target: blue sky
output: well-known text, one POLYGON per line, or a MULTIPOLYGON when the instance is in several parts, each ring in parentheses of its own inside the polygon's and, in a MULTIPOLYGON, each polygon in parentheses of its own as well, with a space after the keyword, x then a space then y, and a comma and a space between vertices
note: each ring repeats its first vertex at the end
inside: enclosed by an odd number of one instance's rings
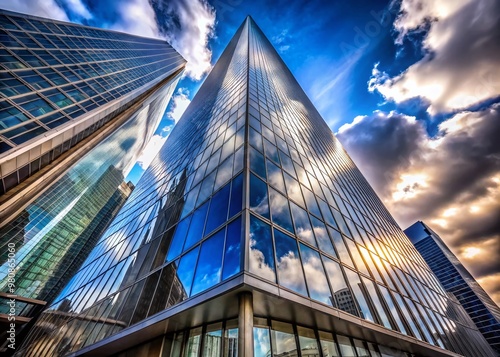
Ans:
POLYGON ((250 14, 274 45, 309 97, 400 225, 405 228, 417 220, 423 220, 439 233, 466 266, 496 300, 500 302, 500 201, 500 71, 500 2, 489 0, 298 1, 188 0, 0 0, 0 6, 12 10, 147 36, 167 39, 187 60, 186 75, 180 82, 155 136, 129 177, 135 182, 161 145, 244 18, 250 14))

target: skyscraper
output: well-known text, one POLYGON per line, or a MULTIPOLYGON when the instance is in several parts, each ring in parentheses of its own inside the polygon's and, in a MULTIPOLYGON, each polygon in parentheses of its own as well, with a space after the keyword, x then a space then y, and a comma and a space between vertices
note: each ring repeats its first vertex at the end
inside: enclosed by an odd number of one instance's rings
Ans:
POLYGON ((41 317, 19 353, 25 356, 56 355, 175 356, 407 356, 411 353, 422 356, 493 356, 492 351, 472 323, 456 311, 457 303, 451 300, 345 152, 270 43, 249 16, 239 28, 153 162, 79 271, 41 317))
MULTIPOLYGON (((156 129, 185 66, 185 60, 165 41, 157 40, 9 12, 0 10, 0 19, 0 155, 0 292, 14 294, 26 302, 16 305, 18 325, 30 319, 39 308, 39 302, 51 302, 76 272, 130 191, 123 181, 156 129), (15 254, 15 287, 10 287, 8 253, 15 254)), ((0 313, 8 313, 9 306, 2 302, 0 313)))
MULTIPOLYGON (((156 91, 175 82, 185 65, 185 60, 165 41, 46 19, 0 10, 0 222, 9 221, 47 188, 72 165, 107 136, 127 121, 130 114, 125 112, 136 110, 156 91)), ((149 129, 148 134, 155 131, 153 126, 149 129)))
POLYGON ((494 350, 500 355, 500 309, 474 278, 451 251, 439 236, 428 226, 424 222, 418 221, 404 231, 410 240, 425 260, 444 288, 449 292, 453 294, 464 308, 480 331, 494 350))

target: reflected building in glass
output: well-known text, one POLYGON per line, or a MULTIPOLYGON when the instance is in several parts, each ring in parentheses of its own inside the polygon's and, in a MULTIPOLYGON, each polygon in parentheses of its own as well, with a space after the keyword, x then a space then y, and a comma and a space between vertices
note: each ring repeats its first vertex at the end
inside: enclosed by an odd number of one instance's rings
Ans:
POLYGON ((134 187, 126 184, 124 180, 158 126, 177 83, 181 76, 186 62, 169 44, 163 41, 19 14, 0 10, 0 233, 0 313, 8 313, 7 294, 14 294, 19 300, 16 306, 18 341, 21 337, 19 328, 35 317, 44 303, 50 303, 75 274, 134 187), (15 287, 10 287, 8 248, 15 251, 15 287))
MULTIPOLYGON (((175 82, 185 66, 185 60, 165 41, 147 38, 0 10, 0 218, 1 226, 10 221, 91 149, 126 122, 132 112, 139 109, 147 99, 163 87, 168 86, 175 82)), ((154 132, 155 127, 151 125, 147 134, 154 132)))
POLYGON ((456 314, 458 304, 449 298, 422 258, 395 222, 321 117, 271 44, 249 16, 237 31, 153 162, 140 180, 132 194, 69 284, 42 315, 19 352, 23 356, 101 355, 126 356, 319 356, 493 356, 493 351, 465 314, 456 314))
POLYGON ((412 243, 422 256, 447 292, 452 293, 468 314, 479 330, 494 350, 500 355, 500 309, 453 253, 438 235, 428 226, 424 222, 418 221, 404 231, 412 243))

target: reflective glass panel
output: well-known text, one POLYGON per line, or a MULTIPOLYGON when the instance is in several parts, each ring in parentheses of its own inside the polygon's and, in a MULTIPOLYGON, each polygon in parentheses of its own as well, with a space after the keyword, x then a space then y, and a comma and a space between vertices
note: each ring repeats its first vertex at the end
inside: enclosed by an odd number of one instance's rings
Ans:
POLYGON ((191 295, 194 295, 211 287, 218 283, 219 283, 221 275, 222 259, 223 249, 224 243, 225 229, 223 229, 202 243, 194 280, 191 295))
POLYGON ((319 335, 321 347, 323 353, 323 357, 340 357, 337 346, 331 334, 331 333, 326 332, 322 331, 319 331, 319 335))
POLYGON ((297 329, 301 354, 304 357, 320 357, 317 341, 315 335, 314 330, 298 326, 297 329))
POLYGON ((293 234, 294 230, 293 229, 289 206, 286 197, 282 195, 275 190, 269 187, 270 202, 271 206, 271 213, 273 222, 278 225, 287 230, 293 234))
POLYGON ((273 356, 277 357, 286 356, 297 355, 297 348, 295 338, 293 331, 292 325, 280 322, 272 321, 271 339, 273 354, 273 356))
POLYGON ((226 242, 225 245, 224 262, 222 274, 222 281, 240 272, 240 262, 241 228, 241 217, 238 217, 237 219, 229 224, 227 228, 226 242))
POLYGON ((267 187, 266 183, 252 174, 250 176, 250 209, 259 214, 269 219, 269 208, 267 187))
POLYGON ((184 251, 188 249, 196 243, 202 238, 202 235, 208 208, 208 202, 199 208, 193 213, 188 233, 184 247, 184 251))
POLYGON ((180 261, 179 266, 177 270, 177 275, 184 291, 185 295, 189 295, 191 288, 194 272, 194 268, 196 265, 197 258, 198 256, 199 246, 198 246, 183 256, 180 261))
POLYGON ((216 193, 212 198, 210 202, 210 207, 208 215, 207 220, 205 231, 205 235, 209 234, 227 220, 227 214, 229 205, 230 183, 216 193))
POLYGON ((326 228, 325 224, 315 217, 311 215, 311 221, 316 239, 318 243, 319 249, 328 254, 336 257, 334 249, 326 228))
POLYGON ((300 250, 302 258, 303 266, 309 292, 311 298, 332 306, 330 289, 328 284, 320 257, 318 252, 301 243, 300 246, 300 250))
POLYGON ((249 271, 265 279, 276 282, 273 252, 273 246, 271 234, 271 229, 269 225, 252 215, 250 215, 250 235, 249 267, 249 271))
POLYGON ((295 231, 298 238, 316 247, 316 243, 313 232, 311 228, 311 224, 310 224, 307 212, 294 203, 290 202, 291 209, 294 223, 295 227, 295 231))
POLYGON ((254 357, 269 357, 271 352, 269 329, 267 328, 254 327, 253 330, 254 357))
POLYGON ((276 250, 276 258, 279 284, 296 292, 307 296, 307 291, 305 283, 296 240, 279 231, 279 230, 274 229, 274 234, 276 250))

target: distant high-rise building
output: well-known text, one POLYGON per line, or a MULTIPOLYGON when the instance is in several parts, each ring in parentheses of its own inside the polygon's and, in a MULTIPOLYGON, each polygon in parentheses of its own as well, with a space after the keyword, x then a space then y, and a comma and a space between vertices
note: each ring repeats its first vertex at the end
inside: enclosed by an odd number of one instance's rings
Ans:
MULTIPOLYGON (((123 181, 157 128, 177 83, 183 73, 185 61, 167 42, 0 10, 0 293, 13 294, 27 303, 17 304, 18 327, 39 311, 40 303, 52 301, 76 272, 131 191, 123 181), (10 286, 8 253, 15 252, 15 287, 10 286)), ((0 313, 6 313, 9 307, 2 302, 0 313)))
POLYGON ((456 312, 457 303, 450 298, 343 149, 271 44, 249 16, 237 31, 153 162, 138 183, 132 194, 72 280, 42 315, 19 351, 20 356, 98 355, 105 356, 238 356, 242 357, 301 356, 493 356, 493 352, 471 321, 456 312))
POLYGON ((418 221, 404 231, 410 240, 425 260, 442 285, 448 292, 452 293, 463 307, 477 327, 494 350, 500 355, 500 309, 447 246, 441 238, 428 226, 424 222, 418 221))

